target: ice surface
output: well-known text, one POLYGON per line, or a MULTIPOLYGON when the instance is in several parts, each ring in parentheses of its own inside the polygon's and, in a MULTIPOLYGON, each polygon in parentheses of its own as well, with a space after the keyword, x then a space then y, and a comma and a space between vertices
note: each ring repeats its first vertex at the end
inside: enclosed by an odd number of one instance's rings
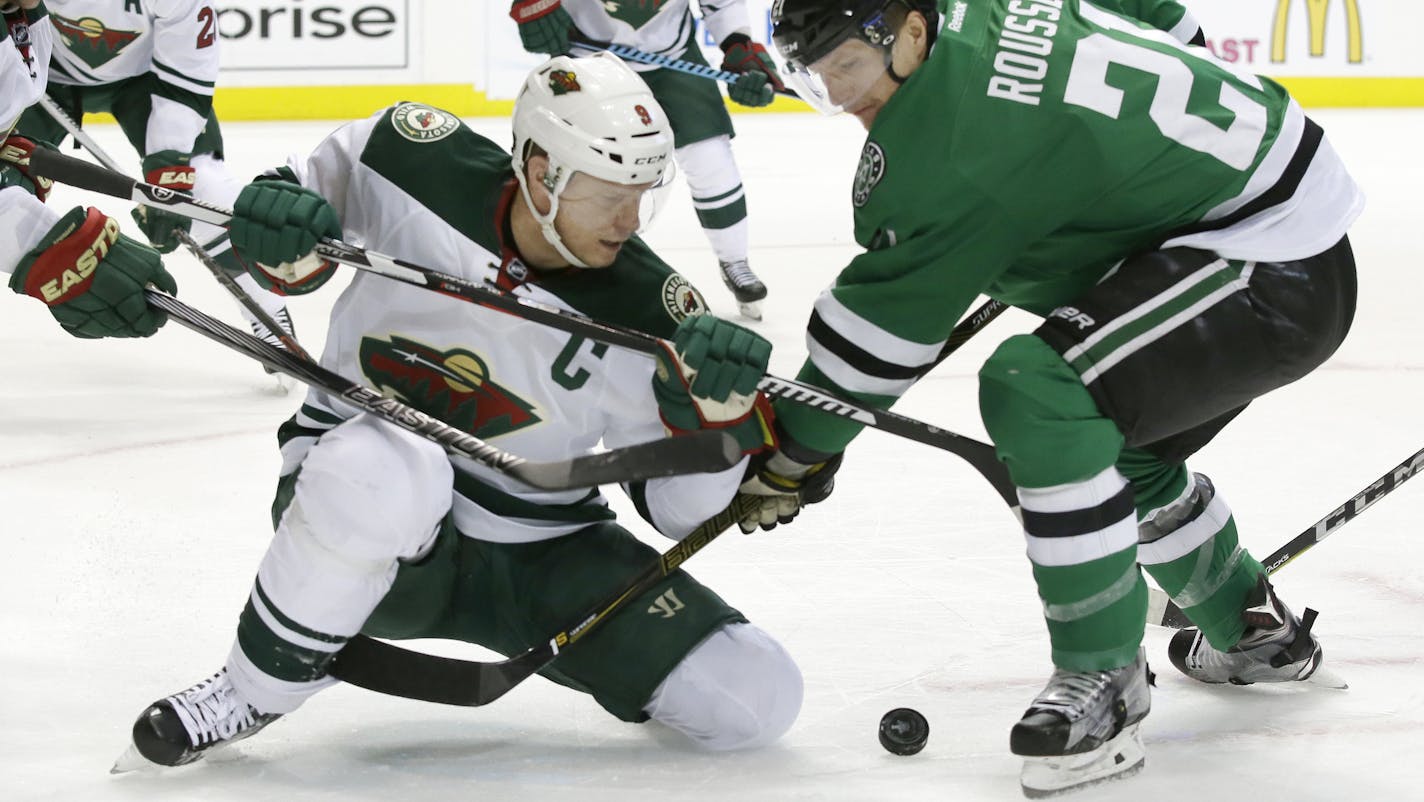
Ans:
MULTIPOLYGON (((300 400, 275 394, 259 367, 173 324, 148 341, 79 341, 64 335, 39 303, 15 296, 0 301, 0 545, 0 798, 8 800, 269 800, 361 799, 600 800, 1011 800, 1020 798, 1007 731, 1049 675, 1047 644, 1019 531, 986 484, 951 455, 872 431, 853 445, 834 495, 791 527, 749 537, 729 535, 697 556, 688 568, 787 645, 805 672, 807 695, 799 722, 779 745, 753 754, 709 755, 691 750, 666 728, 618 723, 586 697, 536 678, 485 709, 441 708, 338 686, 222 757, 165 775, 108 775, 144 705, 207 676, 222 663, 270 530, 268 508, 278 466, 274 431, 300 400), (885 753, 875 739, 879 716, 898 705, 920 709, 932 724, 927 749, 909 759, 885 753)), ((1160 678, 1145 728, 1148 762, 1141 776, 1069 798, 1088 800, 1396 800, 1416 795, 1423 723, 1424 587, 1418 525, 1424 481, 1405 486, 1279 575, 1278 589, 1293 606, 1315 605, 1328 661, 1350 681, 1351 689, 1204 687, 1180 677, 1166 660, 1167 631, 1151 631, 1146 642, 1160 678)), ((1234 506, 1246 546, 1263 556, 1424 445, 1424 331, 1419 324, 1424 247, 1419 198, 1424 111, 1315 111, 1371 200, 1352 235, 1362 275, 1358 318, 1348 342, 1322 370, 1258 402, 1192 461, 1234 506)), ((760 330, 776 342, 775 371, 791 375, 805 353, 801 333, 813 298, 852 254, 849 195, 862 135, 854 121, 803 115, 739 116, 737 144, 752 218, 752 264, 771 289, 760 330)), ((896 410, 980 438, 973 373, 996 341, 1034 325, 1030 317, 1009 313, 913 390, 896 410)), ((718 313, 736 313, 682 187, 647 238, 705 292, 718 313)), ((244 177, 311 147, 333 124, 226 124, 230 164, 244 177)), ((239 324, 236 306, 192 258, 169 257, 183 300, 239 324)), ((301 340, 316 349, 336 287, 290 302, 301 340)), ((58 187, 50 204, 96 203, 128 224, 126 204, 58 187)), ((95 126, 92 133, 125 163, 138 161, 114 127, 95 126)), ((507 143, 505 121, 474 120, 477 129, 507 143)), ((420 644, 460 655, 485 654, 469 646, 420 644)))

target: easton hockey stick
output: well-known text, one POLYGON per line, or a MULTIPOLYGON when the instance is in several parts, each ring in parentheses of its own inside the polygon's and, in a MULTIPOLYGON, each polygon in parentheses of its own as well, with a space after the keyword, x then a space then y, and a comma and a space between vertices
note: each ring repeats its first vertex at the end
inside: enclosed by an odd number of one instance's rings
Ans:
POLYGON ((312 361, 280 349, 203 313, 162 292, 152 289, 144 290, 148 302, 184 326, 227 347, 387 421, 441 445, 451 454, 466 457, 499 472, 541 489, 555 490, 581 488, 682 474, 725 470, 739 463, 742 453, 734 438, 724 432, 705 431, 563 460, 535 462, 512 454, 400 402, 350 380, 312 361))
MULTIPOLYGON (((571 36, 571 44, 576 48, 608 52, 625 60, 647 64, 674 71, 731 84, 737 81, 743 73, 714 68, 708 65, 655 54, 621 44, 591 40, 576 36, 571 36)), ((774 93, 796 99, 801 98, 793 89, 783 88, 778 90, 774 89, 774 93)))
POLYGON ((575 623, 545 641, 507 659, 494 662, 478 662, 427 655, 361 635, 351 638, 334 659, 329 674, 347 683, 385 694, 448 705, 481 706, 497 700, 516 685, 547 667, 563 651, 628 604, 648 592, 690 558, 760 503, 756 498, 739 494, 726 509, 704 522, 611 596, 579 617, 575 623))
MULTIPOLYGON (((305 352, 294 338, 274 319, 239 285, 233 280, 202 246, 185 231, 178 229, 176 233, 183 244, 230 294, 290 351, 306 356, 305 352)), ((117 173, 123 174, 121 166, 61 107, 46 94, 41 93, 38 105, 106 168, 117 173)))
MULTIPOLYGON (((493 290, 470 281, 335 240, 322 239, 313 251, 326 259, 521 316, 526 319, 601 342, 650 355, 657 354, 661 340, 647 333, 599 322, 578 313, 493 290)), ((1019 504, 1015 488, 991 445, 890 411, 871 408, 811 385, 766 374, 760 381, 757 388, 770 397, 779 397, 953 453, 973 466, 990 484, 1011 509, 1017 511, 1019 504)), ((143 183, 85 161, 47 150, 37 150, 31 157, 31 171, 66 184, 164 209, 217 225, 228 225, 232 212, 192 198, 186 194, 143 183)), ((965 322, 975 328, 973 318, 965 322)))
MULTIPOLYGON (((1421 449, 1334 510, 1294 537, 1267 557, 1262 563, 1268 574, 1274 573, 1335 532, 1409 479, 1424 470, 1424 449, 1421 449)), ((1194 626, 1177 605, 1161 593, 1149 599, 1148 623, 1179 629, 1194 626)))

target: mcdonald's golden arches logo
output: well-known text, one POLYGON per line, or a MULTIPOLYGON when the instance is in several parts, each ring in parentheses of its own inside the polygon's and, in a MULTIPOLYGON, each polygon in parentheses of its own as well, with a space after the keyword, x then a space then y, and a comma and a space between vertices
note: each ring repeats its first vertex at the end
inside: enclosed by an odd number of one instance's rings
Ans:
MULTIPOLYGON (((1325 53, 1325 42, 1327 27, 1327 15, 1333 0, 1302 0, 1307 12, 1307 29, 1310 57, 1322 57, 1325 53)), ((1363 44, 1359 6, 1358 0, 1343 0, 1347 42, 1347 55, 1349 63, 1361 63, 1363 59, 1363 44)), ((1289 15, 1295 0, 1277 0, 1272 36, 1271 61, 1278 63, 1286 61, 1286 44, 1289 31, 1289 15)))

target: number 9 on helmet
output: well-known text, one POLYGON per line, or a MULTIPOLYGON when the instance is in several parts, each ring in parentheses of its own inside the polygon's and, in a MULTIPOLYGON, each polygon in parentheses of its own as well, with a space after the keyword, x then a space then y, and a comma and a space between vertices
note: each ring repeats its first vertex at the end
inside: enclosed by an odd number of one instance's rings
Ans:
POLYGON ((576 172, 621 185, 645 187, 639 209, 639 232, 651 221, 674 174, 673 163, 674 136, 667 117, 645 82, 615 55, 602 52, 586 57, 557 56, 531 71, 515 101, 513 120, 513 166, 525 200, 550 243, 575 266, 587 266, 565 247, 554 227, 560 196, 576 172), (534 155, 546 155, 549 163, 542 184, 552 201, 549 211, 541 214, 531 198, 526 162, 534 155))

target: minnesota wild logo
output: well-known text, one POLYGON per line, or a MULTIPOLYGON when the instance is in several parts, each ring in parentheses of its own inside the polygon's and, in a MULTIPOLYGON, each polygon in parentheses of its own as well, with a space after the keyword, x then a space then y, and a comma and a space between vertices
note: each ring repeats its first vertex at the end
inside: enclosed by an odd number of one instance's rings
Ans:
POLYGON ((549 73, 549 87, 555 96, 563 95, 572 92, 582 91, 575 72, 563 70, 554 70, 549 73))
POLYGON ((444 351, 397 336, 392 336, 389 341, 368 337, 363 338, 360 347, 360 364, 372 384, 402 401, 482 439, 491 439, 541 422, 532 405, 490 379, 488 366, 478 355, 463 349, 444 351))
POLYGON ((417 103, 406 103, 398 106, 391 114, 391 121, 394 128, 402 137, 415 142, 430 142, 442 139, 453 133, 459 128, 460 122, 454 115, 436 108, 417 103))
POLYGON ((140 32, 108 29, 102 21, 93 17, 86 17, 76 20, 51 13, 50 17, 53 25, 68 49, 92 68, 98 68, 115 58, 128 46, 139 37, 140 32))

